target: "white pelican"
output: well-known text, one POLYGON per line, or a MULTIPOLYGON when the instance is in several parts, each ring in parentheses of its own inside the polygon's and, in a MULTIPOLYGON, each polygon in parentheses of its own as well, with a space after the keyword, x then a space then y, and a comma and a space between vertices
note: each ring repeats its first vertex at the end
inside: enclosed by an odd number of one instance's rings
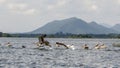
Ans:
POLYGON ((75 50, 75 49, 74 45, 65 45, 70 49, 75 50))
POLYGON ((98 44, 93 48, 98 49, 104 49, 108 47, 103 44, 101 45, 98 44))
POLYGON ((39 46, 43 44, 46 46, 47 46, 51 47, 50 43, 46 40, 43 39, 46 37, 46 34, 45 34, 43 35, 38 38, 39 40, 39 45, 38 43, 39 46))
POLYGON ((120 43, 113 43, 112 46, 116 47, 120 47, 120 43))
POLYGON ((101 46, 100 44, 100 49, 104 49, 108 47, 107 46, 106 47, 103 43, 101 46))
POLYGON ((100 47, 99 44, 95 45, 94 49, 95 48, 96 49, 100 49, 100 47))
POLYGON ((86 43, 83 47, 82 45, 83 49, 89 49, 89 48, 86 43))
POLYGON ((10 47, 13 45, 9 42, 5 44, 9 47, 10 47))
POLYGON ((69 49, 69 47, 63 43, 57 42, 56 43, 57 48, 58 47, 63 46, 67 49, 69 49))

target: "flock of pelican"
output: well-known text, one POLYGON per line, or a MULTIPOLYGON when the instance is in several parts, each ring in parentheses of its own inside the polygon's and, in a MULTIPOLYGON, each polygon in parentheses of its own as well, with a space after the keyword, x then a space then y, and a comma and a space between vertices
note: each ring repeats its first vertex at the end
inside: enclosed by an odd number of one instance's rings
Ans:
MULTIPOLYGON (((104 44, 100 45, 101 44, 97 44, 92 48, 95 49, 106 49, 108 47, 104 44)), ((85 49, 89 49, 89 48, 86 43, 82 48, 85 49)))
MULTIPOLYGON (((35 43, 33 44, 35 44, 39 47, 42 47, 47 46, 52 47, 48 41, 43 39, 47 36, 45 35, 43 35, 38 38, 39 42, 35 43)), ((75 46, 73 44, 71 45, 67 45, 63 43, 59 42, 56 42, 55 45, 57 47, 65 47, 66 49, 70 49, 75 50, 75 46)), ((108 47, 104 44, 100 45, 101 44, 97 44, 92 48, 97 49, 106 49, 108 47)), ((87 50, 90 49, 88 45, 86 44, 82 46, 82 48, 87 50)), ((12 47, 12 44, 9 42, 8 42, 5 44, 9 47, 12 47)), ((22 46, 22 48, 26 48, 26 46, 22 46)), ((0 43, 0 45, 1 45, 1 44, 0 43)))
MULTIPOLYGON (((8 42, 3 45, 6 45, 8 47, 13 47, 13 44, 10 42, 8 42)), ((20 47, 25 48, 27 47, 23 45, 20 47)), ((2 45, 1 43, 0 46, 2 45)))
MULTIPOLYGON (((38 42, 35 44, 39 47, 47 46, 51 47, 50 43, 46 40, 43 39, 47 36, 45 35, 39 37, 39 42, 38 42)), ((54 46, 59 47, 61 47, 62 46, 66 48, 66 49, 70 49, 74 50, 75 48, 76 47, 72 44, 73 45, 67 45, 63 43, 59 42, 54 43, 57 44, 54 46)), ((102 44, 103 45, 98 44, 96 45, 95 45, 94 49, 106 49, 108 47, 106 45, 102 44)), ((86 44, 82 46, 82 48, 88 50, 89 48, 87 44, 86 44)))
MULTIPOLYGON (((70 49, 75 50, 75 46, 73 44, 71 45, 67 45, 63 43, 57 42, 56 41, 55 46, 59 48, 60 47, 65 47, 66 49, 70 49)), ((38 46, 36 47, 40 47, 38 48, 47 46, 52 47, 49 43, 48 41, 43 43, 36 42, 38 43, 32 43, 38 46)), ((101 44, 97 44, 92 48, 97 49, 106 49, 108 47, 104 44, 100 45, 101 44)), ((82 50, 83 49, 87 50, 90 49, 88 45, 86 44, 82 46, 82 50)), ((5 45, 9 46, 7 47, 12 47, 14 45, 9 42, 8 41, 5 45)), ((25 48, 27 47, 22 45, 22 46, 20 47, 25 48)), ((0 43, 0 45, 1 45, 1 44, 0 43)))
MULTIPOLYGON (((76 49, 74 45, 73 44, 71 45, 67 45, 63 43, 57 42, 56 41, 55 46, 59 48, 60 47, 65 47, 66 49, 70 49, 75 50, 76 49)), ((108 47, 104 44, 100 45, 101 44, 97 44, 92 48, 95 49, 106 49, 108 47)), ((91 48, 86 44, 82 46, 81 45, 82 49, 89 50, 91 48)), ((42 47, 47 46, 49 45, 41 44, 38 42, 36 43, 35 43, 38 47, 42 47)), ((51 47, 50 45, 49 47, 51 47)))

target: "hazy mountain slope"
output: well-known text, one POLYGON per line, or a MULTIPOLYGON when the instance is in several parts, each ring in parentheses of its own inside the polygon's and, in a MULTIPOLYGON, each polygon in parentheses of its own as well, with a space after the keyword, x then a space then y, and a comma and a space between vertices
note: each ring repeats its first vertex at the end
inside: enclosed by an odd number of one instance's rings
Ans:
POLYGON ((120 34, 120 24, 117 24, 111 28, 119 32, 120 34))
POLYGON ((95 22, 88 23, 83 20, 79 19, 75 17, 71 17, 73 18, 70 18, 62 20, 57 20, 49 23, 45 25, 44 26, 37 29, 29 33, 35 34, 39 33, 50 34, 54 34, 58 32, 68 33, 77 34, 105 34, 112 33, 116 33, 118 32, 110 28, 108 28, 98 24, 95 22))
POLYGON ((92 22, 89 24, 92 28, 93 27, 94 30, 96 30, 95 33, 97 34, 105 34, 112 33, 116 33, 118 32, 110 28, 105 27, 96 23, 97 22, 92 22), (98 33, 96 33, 96 32, 97 32, 98 33))

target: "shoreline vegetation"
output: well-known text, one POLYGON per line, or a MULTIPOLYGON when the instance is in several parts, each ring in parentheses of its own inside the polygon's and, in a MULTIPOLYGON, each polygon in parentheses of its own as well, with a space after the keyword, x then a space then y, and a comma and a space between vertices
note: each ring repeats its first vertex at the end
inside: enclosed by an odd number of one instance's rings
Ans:
MULTIPOLYGON (((120 39, 120 34, 112 34, 114 33, 110 34, 76 34, 66 33, 58 32, 60 33, 52 34, 47 34, 47 38, 115 38, 120 39)), ((34 34, 20 33, 11 34, 9 33, 4 33, 0 32, 0 37, 38 37, 42 34, 34 34)))

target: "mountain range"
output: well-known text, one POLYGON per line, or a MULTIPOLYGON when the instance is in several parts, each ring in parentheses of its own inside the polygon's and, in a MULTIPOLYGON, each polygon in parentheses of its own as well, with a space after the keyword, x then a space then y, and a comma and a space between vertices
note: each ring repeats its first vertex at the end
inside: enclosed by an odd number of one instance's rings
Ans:
POLYGON ((57 20, 50 22, 43 26, 28 33, 33 34, 40 34, 38 33, 43 34, 53 34, 61 32, 64 33, 81 34, 103 34, 116 33, 120 33, 120 29, 119 31, 120 27, 120 24, 116 24, 116 25, 110 28, 103 26, 95 22, 94 21, 89 23, 81 19, 74 17, 70 18, 69 18, 61 20, 57 20))

